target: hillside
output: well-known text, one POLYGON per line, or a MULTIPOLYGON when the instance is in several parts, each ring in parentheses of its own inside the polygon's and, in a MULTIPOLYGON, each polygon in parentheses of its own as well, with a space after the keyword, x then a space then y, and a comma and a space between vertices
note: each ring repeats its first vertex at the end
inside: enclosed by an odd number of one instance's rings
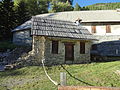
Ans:
MULTIPOLYGON (((120 87, 120 73, 114 73, 119 70, 120 70, 120 61, 116 61, 114 62, 96 63, 87 64, 71 65, 64 65, 64 66, 73 76, 73 77, 77 78, 77 80, 69 76, 67 72, 67 85, 71 85, 88 86, 90 85, 95 86, 101 86, 116 87, 120 87)), ((19 69, 2 72, 0 72, 0 90, 4 90, 8 89, 13 90, 57 90, 57 86, 53 85, 48 79, 45 74, 42 67, 38 66, 27 66, 29 67, 24 67, 19 69)), ((46 67, 47 70, 49 75, 50 75, 52 79, 58 82, 59 82, 59 77, 60 72, 65 72, 65 70, 60 66, 54 66, 52 67, 46 67)))
POLYGON ((115 10, 119 8, 120 8, 120 2, 118 3, 99 3, 87 6, 84 8, 88 8, 90 10, 115 10))

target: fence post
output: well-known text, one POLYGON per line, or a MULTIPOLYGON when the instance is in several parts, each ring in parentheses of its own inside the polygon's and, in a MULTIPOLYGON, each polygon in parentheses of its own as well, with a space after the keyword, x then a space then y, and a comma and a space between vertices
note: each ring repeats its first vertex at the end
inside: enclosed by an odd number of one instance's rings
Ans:
POLYGON ((60 85, 62 86, 66 86, 66 73, 65 72, 61 72, 60 75, 60 85))

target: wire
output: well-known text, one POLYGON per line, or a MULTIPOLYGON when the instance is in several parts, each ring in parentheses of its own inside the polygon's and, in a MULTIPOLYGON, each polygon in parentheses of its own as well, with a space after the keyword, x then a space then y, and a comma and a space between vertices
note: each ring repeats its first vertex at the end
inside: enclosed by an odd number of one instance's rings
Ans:
POLYGON ((85 84, 91 86, 95 86, 84 81, 77 78, 70 73, 61 63, 61 67, 68 73, 68 75, 76 80, 81 82, 85 84))
POLYGON ((45 67, 44 63, 45 59, 42 59, 42 65, 45 73, 48 78, 53 84, 57 86, 58 85, 59 85, 56 81, 52 80, 50 76, 48 75, 46 70, 45 67))

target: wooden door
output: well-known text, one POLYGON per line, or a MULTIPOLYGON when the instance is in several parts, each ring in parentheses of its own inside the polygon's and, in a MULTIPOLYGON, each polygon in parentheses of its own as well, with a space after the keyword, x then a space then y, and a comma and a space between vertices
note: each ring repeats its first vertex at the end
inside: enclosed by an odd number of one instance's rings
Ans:
POLYGON ((74 44, 68 43, 66 43, 65 46, 65 60, 67 61, 68 60, 73 61, 74 59, 74 44))

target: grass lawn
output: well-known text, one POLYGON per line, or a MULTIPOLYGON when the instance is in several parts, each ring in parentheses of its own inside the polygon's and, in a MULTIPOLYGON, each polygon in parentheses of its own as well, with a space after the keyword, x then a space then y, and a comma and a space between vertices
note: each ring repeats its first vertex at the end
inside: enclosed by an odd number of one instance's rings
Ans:
MULTIPOLYGON (((116 74, 115 72, 116 70, 120 70, 120 61, 116 61, 114 62, 96 63, 87 64, 71 65, 64 65, 64 66, 72 75, 73 76, 79 79, 80 80, 77 80, 73 78, 67 74, 67 85, 72 85, 87 86, 91 85, 96 86, 101 86, 116 87, 120 87, 120 75, 116 74), (83 81, 85 82, 80 82, 83 81)), ((38 66, 27 66, 29 67, 24 67, 19 69, 2 72, 0 72, 0 90, 6 90, 8 87, 8 89, 17 90, 57 90, 57 86, 53 85, 48 79, 45 74, 42 67, 38 66)), ((58 82, 59 82, 60 72, 65 72, 65 70, 60 66, 54 66, 52 67, 46 67, 48 73, 51 77, 54 80, 58 82)))

